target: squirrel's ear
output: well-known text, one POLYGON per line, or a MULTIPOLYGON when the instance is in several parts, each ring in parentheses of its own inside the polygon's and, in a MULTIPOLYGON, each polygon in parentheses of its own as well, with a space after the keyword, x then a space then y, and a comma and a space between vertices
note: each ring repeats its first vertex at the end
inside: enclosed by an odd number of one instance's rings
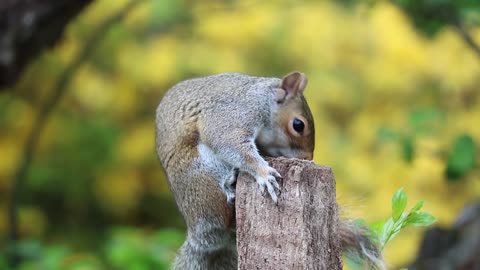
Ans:
POLYGON ((285 76, 282 80, 281 84, 281 88, 285 90, 287 93, 287 95, 295 95, 303 92, 307 84, 307 78, 305 74, 298 72, 292 72, 285 76))
POLYGON ((277 103, 283 103, 285 100, 287 96, 287 92, 284 89, 278 88, 276 90, 276 95, 275 99, 277 103))

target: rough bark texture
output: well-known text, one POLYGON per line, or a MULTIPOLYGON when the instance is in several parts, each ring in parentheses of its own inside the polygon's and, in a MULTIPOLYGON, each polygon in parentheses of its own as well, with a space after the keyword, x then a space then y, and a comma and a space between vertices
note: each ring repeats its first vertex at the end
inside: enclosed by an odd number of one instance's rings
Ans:
POLYGON ((60 39, 65 27, 91 0, 0 0, 0 91, 6 87, 13 85, 16 81, 26 65, 38 55, 44 49, 52 46, 60 39))
POLYGON ((236 199, 237 243, 239 258, 239 269, 252 270, 250 269, 301 270, 320 269, 331 270, 342 269, 340 244, 338 237, 338 207, 336 202, 335 179, 332 170, 328 167, 316 165, 312 162, 298 159, 276 158, 268 161, 283 177, 283 181, 280 181, 281 193, 276 206, 268 196, 262 196, 257 185, 252 177, 242 173, 237 180, 236 199))

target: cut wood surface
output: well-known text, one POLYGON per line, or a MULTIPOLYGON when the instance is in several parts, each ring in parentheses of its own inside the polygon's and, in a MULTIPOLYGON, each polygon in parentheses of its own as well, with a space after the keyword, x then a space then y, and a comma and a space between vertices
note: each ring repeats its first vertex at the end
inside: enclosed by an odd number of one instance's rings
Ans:
POLYGON ((260 192, 259 186, 252 177, 246 174, 240 174, 236 188, 236 203, 237 243, 239 258, 239 264, 238 269, 244 270, 259 269, 291 270, 300 269, 320 269, 331 270, 342 269, 341 256, 341 249, 338 237, 338 207, 336 202, 335 179, 331 168, 317 165, 310 161, 282 158, 269 159, 270 165, 276 169, 284 178, 278 182, 282 188, 276 206, 267 193, 264 197, 260 192))

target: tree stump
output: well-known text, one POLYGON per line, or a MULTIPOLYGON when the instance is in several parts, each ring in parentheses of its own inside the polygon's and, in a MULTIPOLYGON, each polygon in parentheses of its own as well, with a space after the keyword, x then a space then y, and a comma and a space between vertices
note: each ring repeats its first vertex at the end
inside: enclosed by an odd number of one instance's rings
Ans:
POLYGON ((269 160, 270 165, 276 169, 283 177, 279 182, 281 189, 277 206, 268 195, 263 196, 253 178, 246 174, 240 174, 236 188, 236 207, 237 245, 239 257, 239 270, 261 269, 290 270, 320 269, 331 270, 342 269, 341 254, 341 249, 338 237, 338 207, 336 202, 335 179, 331 168, 317 165, 310 161, 297 159, 275 158, 269 160))

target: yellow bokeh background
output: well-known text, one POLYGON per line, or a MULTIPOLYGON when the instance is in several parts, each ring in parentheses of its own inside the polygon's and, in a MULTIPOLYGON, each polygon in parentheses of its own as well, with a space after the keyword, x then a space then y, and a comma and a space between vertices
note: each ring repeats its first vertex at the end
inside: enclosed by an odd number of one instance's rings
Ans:
MULTIPOLYGON (((113 143, 112 162, 95 167, 86 191, 92 194, 92 202, 119 223, 137 224, 142 198, 147 195, 171 200, 167 184, 154 152, 154 110, 163 94, 174 84, 186 78, 233 71, 260 76, 282 76, 292 70, 300 70, 309 76, 308 88, 305 93, 315 119, 316 139, 315 162, 333 167, 336 178, 338 199, 348 217, 365 219, 368 223, 389 217, 391 195, 402 186, 407 193, 410 207, 419 200, 426 200, 424 209, 436 216, 438 226, 449 227, 466 204, 479 198, 480 186, 478 165, 458 182, 449 182, 445 175, 447 155, 456 137, 465 133, 480 143, 480 59, 451 27, 446 27, 430 39, 418 31, 404 12, 388 1, 379 1, 373 6, 360 3, 348 8, 333 1, 244 1, 234 4, 217 1, 166 2, 162 4, 146 1, 133 10, 123 21, 111 29, 92 57, 77 71, 56 111, 52 115, 42 136, 35 157, 38 162, 46 157, 50 148, 65 132, 64 115, 87 122, 104 120, 112 123, 119 134, 113 143), (429 124, 430 132, 414 133, 410 118, 412 112, 434 107, 442 116, 440 120, 429 124), (381 140, 378 133, 385 128, 403 137, 414 134, 413 147, 415 151, 411 161, 405 161, 401 140, 381 140), (173 13, 164 19, 164 27, 151 27, 161 23, 155 21, 155 5, 173 13), (178 19, 186 9, 190 14, 187 20, 178 19)), ((107 17, 123 6, 127 1, 101 0, 92 4, 67 28, 64 39, 53 49, 46 52, 31 64, 15 87, 1 97, 3 123, 0 128, 0 213, 6 213, 6 201, 16 167, 21 157, 21 146, 32 126, 39 102, 45 99, 56 78, 79 52, 89 34, 107 17)), ((412 228, 399 235, 385 250, 386 261, 393 268, 406 265, 415 258, 424 228, 412 228)), ((26 205, 20 211, 21 231, 25 238, 48 234, 49 215, 40 207, 26 205)), ((180 219, 174 208, 168 215, 160 211, 155 214, 161 220, 180 219)), ((0 234, 7 232, 6 214, 0 216, 0 234)), ((471 28, 471 33, 480 43, 480 28, 471 28)), ((80 199, 71 209, 85 209, 80 199)), ((61 147, 56 153, 62 155, 61 147)))

